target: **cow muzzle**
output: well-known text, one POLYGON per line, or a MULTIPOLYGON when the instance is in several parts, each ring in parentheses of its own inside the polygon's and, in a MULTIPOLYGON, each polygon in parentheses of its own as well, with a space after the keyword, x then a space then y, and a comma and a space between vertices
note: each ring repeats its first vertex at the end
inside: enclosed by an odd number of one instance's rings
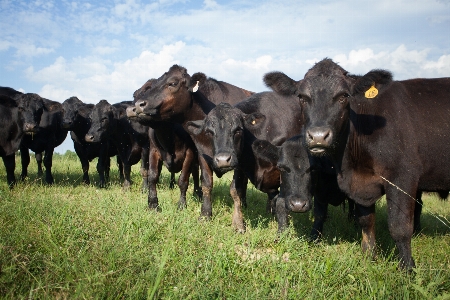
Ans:
POLYGON ((23 129, 24 127, 24 133, 27 134, 32 134, 37 133, 38 129, 38 126, 35 124, 29 123, 25 123, 23 129))
POLYGON ((214 156, 214 162, 215 168, 220 169, 231 169, 233 168, 232 163, 232 155, 227 153, 220 153, 214 156))
POLYGON ((296 213, 300 213, 309 211, 312 207, 311 202, 309 199, 302 199, 295 196, 288 196, 285 200, 286 208, 291 211, 296 213))
POLYGON ((325 152, 327 148, 331 147, 333 136, 331 129, 324 127, 315 127, 307 130, 306 135, 306 142, 308 146, 309 150, 312 154, 321 154, 325 152))
POLYGON ((94 142, 94 135, 90 134, 86 134, 85 137, 85 141, 88 142, 94 142))

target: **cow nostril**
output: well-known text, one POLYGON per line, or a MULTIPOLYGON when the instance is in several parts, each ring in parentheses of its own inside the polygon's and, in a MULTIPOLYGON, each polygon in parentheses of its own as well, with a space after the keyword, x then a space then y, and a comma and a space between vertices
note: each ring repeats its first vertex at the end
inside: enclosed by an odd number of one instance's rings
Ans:
POLYGON ((146 102, 144 101, 143 101, 139 103, 139 105, 141 108, 146 106, 146 102))
POLYGON ((314 138, 312 134, 308 131, 307 134, 307 136, 310 141, 314 141, 314 138))

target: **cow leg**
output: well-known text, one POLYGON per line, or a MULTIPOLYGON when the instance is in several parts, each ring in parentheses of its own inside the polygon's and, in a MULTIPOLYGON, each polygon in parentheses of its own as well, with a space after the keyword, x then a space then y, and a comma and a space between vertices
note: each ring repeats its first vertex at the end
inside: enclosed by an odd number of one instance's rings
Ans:
POLYGON ((199 163, 201 170, 202 193, 202 202, 200 219, 210 219, 212 216, 212 204, 211 197, 213 185, 213 176, 212 171, 202 156, 199 156, 199 163))
MULTIPOLYGON (((412 257, 411 240, 414 228, 414 218, 415 200, 406 195, 394 187, 390 187, 386 191, 387 206, 388 212, 388 225, 390 233, 398 248, 400 261, 400 268, 405 269, 409 271, 416 266, 412 257)), ((417 193, 410 191, 409 195, 414 195, 417 193)))
POLYGON ((194 156, 197 155, 191 150, 193 149, 187 149, 185 158, 183 162, 182 169, 179 177, 178 184, 180 191, 180 198, 178 204, 178 209, 182 209, 186 208, 186 193, 188 188, 189 180, 191 169, 192 164, 194 160, 194 156))
POLYGON ((310 235, 310 241, 312 242, 316 242, 320 241, 321 237, 322 237, 323 227, 325 221, 327 217, 328 205, 328 203, 323 203, 320 201, 316 201, 319 199, 314 199, 314 220, 312 229, 310 235))
POLYGON ((106 187, 105 174, 106 165, 108 164, 109 166, 109 161, 110 159, 108 155, 107 149, 107 145, 105 146, 103 145, 98 158, 97 167, 97 171, 99 175, 99 184, 100 188, 104 188, 106 187))
POLYGON ((44 163, 43 161, 46 170, 45 171, 45 179, 46 183, 51 185, 52 184, 54 183, 54 179, 52 175, 51 168, 52 170, 52 158, 54 149, 52 147, 51 149, 47 149, 45 150, 44 159, 44 163))
POLYGON ((266 206, 266 212, 269 214, 276 215, 276 210, 277 212, 276 206, 277 196, 279 192, 277 191, 273 192, 271 192, 267 194, 268 196, 268 198, 266 206))
POLYGON ((195 195, 199 198, 197 199, 202 199, 203 195, 202 194, 202 190, 200 186, 199 177, 199 165, 196 157, 194 161, 191 165, 191 173, 193 178, 194 190, 194 195, 195 195))
POLYGON ((15 169, 15 154, 13 154, 6 156, 2 157, 5 167, 7 175, 7 182, 10 189, 14 186, 15 182, 16 182, 14 173, 15 169))
POLYGON ((285 199, 281 198, 280 197, 279 199, 278 194, 270 201, 275 203, 275 215, 278 225, 278 233, 282 233, 287 228, 289 224, 288 217, 288 212, 286 208, 286 206, 285 199))
POLYGON ((169 189, 174 189, 175 187, 175 182, 176 184, 175 177, 175 172, 170 172, 170 178, 169 189))
POLYGON ((420 219, 422 211, 423 204, 422 197, 422 191, 418 191, 416 194, 416 202, 414 208, 414 233, 418 234, 421 230, 421 224, 420 219))
POLYGON ((121 158, 119 154, 118 156, 117 154, 116 159, 118 167, 119 176, 120 182, 124 182, 125 181, 124 170, 124 163, 121 158))
POLYGON ((141 164, 140 173, 142 177, 142 190, 143 192, 147 190, 148 190, 148 178, 149 158, 149 148, 147 147, 143 147, 141 153, 141 164))
POLYGON ((37 164, 38 172, 38 176, 42 176, 43 175, 42 162, 42 152, 38 153, 35 153, 35 157, 37 164))
POLYGON ((83 182, 86 184, 90 184, 89 171, 89 161, 88 161, 86 152, 81 144, 74 142, 74 149, 78 156, 82 167, 83 175, 83 182))
MULTIPOLYGON (((248 179, 242 171, 238 169, 236 169, 233 176, 233 180, 230 186, 230 194, 234 202, 234 208, 232 218, 232 226, 240 233, 244 233, 246 230, 246 226, 243 218, 242 209, 241 211, 243 189, 246 188, 248 179)), ((244 195, 245 197, 245 192, 244 195)))
POLYGON ((131 187, 132 183, 131 178, 131 166, 128 162, 122 161, 123 169, 123 173, 124 179, 123 184, 123 188, 127 190, 131 187))
POLYGON ((148 181, 148 208, 156 210, 160 210, 158 200, 156 187, 159 180, 160 175, 162 166, 162 159, 158 151, 154 150, 151 148, 149 152, 149 158, 148 181))
POLYGON ((356 208, 358 217, 358 221, 361 227, 362 233, 362 241, 361 243, 362 251, 367 254, 374 258, 376 257, 375 248, 376 244, 375 237, 375 205, 373 205, 366 207, 356 204, 356 208))
POLYGON ((21 160, 22 168, 21 177, 20 175, 22 182, 27 176, 27 169, 30 162, 29 150, 25 147, 20 147, 21 160))

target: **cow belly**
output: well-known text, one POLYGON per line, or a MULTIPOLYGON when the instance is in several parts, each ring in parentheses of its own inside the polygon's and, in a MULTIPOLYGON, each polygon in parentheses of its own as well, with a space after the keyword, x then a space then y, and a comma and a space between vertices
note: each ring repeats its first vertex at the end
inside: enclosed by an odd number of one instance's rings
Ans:
POLYGON ((354 172, 344 172, 338 175, 338 182, 340 189, 352 199, 356 202, 364 206, 369 206, 374 204, 384 193, 383 183, 383 179, 375 174, 369 174, 358 172, 352 171, 354 172), (344 176, 341 174, 350 174, 349 176, 344 176))

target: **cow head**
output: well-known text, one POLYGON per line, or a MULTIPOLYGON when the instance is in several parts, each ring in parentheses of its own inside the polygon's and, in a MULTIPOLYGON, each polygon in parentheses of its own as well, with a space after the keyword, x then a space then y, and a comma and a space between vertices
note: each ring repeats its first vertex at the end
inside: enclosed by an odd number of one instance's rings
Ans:
POLYGON ((256 140, 252 145, 253 152, 257 160, 266 161, 276 165, 280 172, 280 192, 277 199, 284 199, 285 203, 287 209, 294 212, 306 212, 312 208, 313 178, 312 170, 307 151, 302 145, 304 137, 300 135, 292 138, 286 141, 280 146, 273 146, 270 142, 263 140, 256 140))
POLYGON ((73 130, 75 124, 80 115, 80 108, 81 110, 83 106, 84 108, 84 103, 76 97, 71 97, 67 99, 62 103, 62 113, 63 111, 62 126, 63 128, 69 130, 73 130))
POLYGON ((33 135, 39 131, 39 125, 42 115, 44 111, 44 101, 40 96, 36 94, 29 93, 18 96, 16 100, 18 108, 21 113, 22 118, 23 122, 23 130, 25 134, 33 135))
POLYGON ((192 121, 187 123, 187 130, 191 135, 197 144, 202 140, 203 144, 209 145, 212 157, 211 165, 216 174, 223 174, 238 167, 239 160, 242 154, 244 143, 244 128, 250 129, 259 126, 266 117, 258 113, 246 114, 227 103, 221 103, 210 111, 204 120, 192 121))
POLYGON ((91 126, 88 132, 85 136, 85 140, 88 142, 101 142, 106 140, 112 133, 116 127, 116 121, 118 112, 116 108, 110 104, 106 100, 102 100, 95 105, 90 114, 89 117, 91 124, 91 126))
POLYGON ((185 68, 174 64, 169 70, 159 78, 151 82, 150 87, 145 87, 148 82, 141 88, 142 90, 137 94, 135 99, 136 113, 141 120, 156 121, 160 121, 169 120, 178 115, 182 115, 191 106, 192 102, 191 92, 197 91, 198 87, 196 82, 192 84, 190 77, 185 68))
POLYGON ((357 76, 351 75, 336 63, 329 59, 324 59, 315 65, 308 71, 303 79, 297 82, 280 72, 267 73, 264 78, 265 83, 276 92, 286 95, 297 95, 303 110, 305 125, 305 138, 306 144, 311 154, 320 156, 334 153, 348 132, 350 116, 350 101, 356 98, 361 100, 366 94, 366 102, 371 100, 367 93, 372 87, 376 89, 380 85, 385 85, 392 81, 392 74, 383 70, 374 70, 363 76, 357 76))

